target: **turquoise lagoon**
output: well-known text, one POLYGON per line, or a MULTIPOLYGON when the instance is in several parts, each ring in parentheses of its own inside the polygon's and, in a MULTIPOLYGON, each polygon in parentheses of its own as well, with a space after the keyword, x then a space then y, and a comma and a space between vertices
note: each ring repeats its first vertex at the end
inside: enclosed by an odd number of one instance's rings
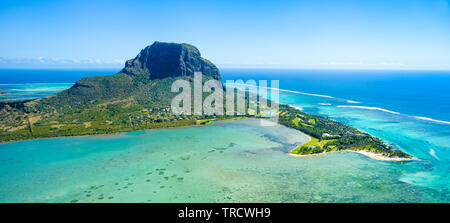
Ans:
POLYGON ((450 71, 387 71, 337 70, 262 70, 250 69, 242 70, 230 69, 223 72, 224 80, 244 78, 244 79, 265 80, 278 79, 281 90, 279 100, 283 103, 301 108, 306 112, 327 117, 360 129, 378 137, 391 144, 395 147, 422 159, 422 162, 414 162, 410 164, 415 167, 416 171, 405 171, 398 179, 399 181, 434 190, 443 198, 439 201, 448 202, 450 194, 450 92, 448 88, 450 81, 450 71))
MULTIPOLYGON (((224 80, 248 79, 263 80, 279 79, 280 87, 289 91, 280 90, 280 102, 302 108, 305 112, 325 116, 358 128, 378 137, 400 149, 424 160, 400 163, 376 161, 358 154, 348 153, 338 153, 308 158, 299 158, 288 156, 287 151, 306 140, 301 133, 280 126, 260 127, 257 120, 248 120, 214 123, 208 126, 144 131, 106 136, 72 137, 34 140, 0 144, 0 202, 272 202, 450 202, 450 92, 448 88, 450 77, 449 72, 414 71, 330 71, 283 70, 223 70, 224 80)), ((69 86, 81 77, 111 74, 115 71, 28 71, 0 70, 0 87, 8 92, 2 99, 33 98, 47 96, 69 86)))
POLYGON ((445 197, 445 201, 449 202, 450 192, 450 124, 445 121, 437 120, 427 120, 417 117, 400 113, 382 108, 372 107, 363 103, 345 100, 337 98, 331 98, 303 95, 296 93, 281 92, 280 97, 280 101, 302 109, 306 112, 327 117, 352 126, 378 137, 391 144, 395 147, 423 160, 422 162, 413 162, 411 165, 417 166, 417 172, 406 172, 397 180, 423 187, 433 188, 445 197))
POLYGON ((279 125, 271 126, 260 126, 260 120, 246 119, 248 120, 216 122, 208 126, 139 131, 125 134, 41 139, 0 144, 0 202, 7 202, 438 202, 449 201, 447 194, 435 189, 409 183, 402 179, 409 174, 414 174, 422 170, 421 162, 410 162, 400 163, 377 161, 355 153, 335 153, 327 155, 307 158, 291 157, 287 152, 296 145, 307 142, 306 136, 297 131, 279 125))
POLYGON ((13 84, 0 84, 0 88, 7 92, 6 94, 0 96, 0 101, 8 101, 23 100, 40 98, 52 95, 66 89, 70 88, 74 83, 33 83, 17 84, 13 84))

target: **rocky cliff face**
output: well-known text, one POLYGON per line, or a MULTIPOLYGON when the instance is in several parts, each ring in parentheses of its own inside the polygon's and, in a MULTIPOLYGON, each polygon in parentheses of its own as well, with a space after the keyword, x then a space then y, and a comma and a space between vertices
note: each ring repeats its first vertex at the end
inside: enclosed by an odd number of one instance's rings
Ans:
POLYGON ((202 72, 205 76, 220 80, 221 80, 220 74, 218 68, 209 61, 201 57, 199 50, 194 46, 187 44, 168 43, 160 42, 156 42, 145 48, 133 59, 127 61, 125 67, 122 71, 124 73, 135 76, 145 76, 152 80, 156 79, 160 79, 168 77, 189 76, 193 77, 194 72, 202 72))

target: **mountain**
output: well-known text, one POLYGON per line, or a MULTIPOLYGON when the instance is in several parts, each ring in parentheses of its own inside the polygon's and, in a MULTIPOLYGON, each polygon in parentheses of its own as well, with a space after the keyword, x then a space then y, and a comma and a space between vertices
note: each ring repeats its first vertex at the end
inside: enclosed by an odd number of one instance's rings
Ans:
MULTIPOLYGON (((156 42, 146 47, 133 59, 127 61, 124 68, 115 75, 107 76, 87 77, 79 80, 71 88, 51 96, 30 101, 16 102, 0 102, 0 135, 3 141, 20 138, 47 137, 51 136, 107 133, 121 131, 128 131, 135 129, 136 125, 132 119, 134 115, 140 116, 140 110, 153 110, 156 114, 147 114, 148 117, 152 116, 152 120, 164 120, 160 118, 166 113, 174 96, 178 94, 170 92, 172 83, 177 79, 184 79, 193 82, 194 72, 202 72, 204 81, 214 79, 221 81, 220 73, 217 67, 209 61, 201 57, 200 51, 194 46, 187 44, 156 42), (165 108, 164 113, 158 110, 165 108)), ((187 118, 182 118, 186 123, 179 120, 170 124, 179 125, 189 124, 187 118)))
MULTIPOLYGON (((191 45, 184 44, 156 42, 141 51, 135 58, 127 61, 125 66, 119 73, 110 76, 90 77, 84 78, 76 82, 71 88, 51 96, 30 101, 14 102, 0 102, 0 142, 33 138, 101 134, 156 128, 206 124, 214 120, 233 119, 248 117, 261 117, 261 112, 256 109, 254 115, 250 115, 250 107, 246 115, 219 116, 211 115, 190 116, 173 114, 169 106, 175 93, 171 93, 171 85, 177 79, 193 81, 195 72, 200 71, 203 75, 203 81, 214 79, 221 81, 220 73, 216 66, 202 57, 198 49, 191 45)), ((286 105, 280 105, 279 118, 279 123, 288 127, 296 129, 310 136, 312 141, 291 151, 302 155, 345 150, 356 151, 362 150, 379 153, 389 157, 403 157, 402 161, 412 159, 409 155, 395 149, 391 146, 383 143, 380 139, 346 125, 334 121, 327 118, 308 114, 286 105)), ((250 103, 248 96, 245 104, 250 103)))
POLYGON ((181 44, 173 43, 156 42, 145 48, 133 59, 127 61, 124 68, 117 74, 111 76, 91 77, 84 78, 76 82, 73 87, 54 96, 40 100, 42 103, 63 105, 91 103, 98 100, 111 100, 124 99, 135 101, 139 104, 146 105, 153 102, 162 103, 166 105, 170 101, 174 94, 170 93, 170 86, 175 78, 181 78, 189 80, 193 78, 194 72, 202 72, 205 80, 212 79, 216 79, 220 81, 221 77, 218 69, 213 63, 201 57, 199 50, 195 47, 186 43, 181 44))
POLYGON ((205 75, 221 81, 220 74, 218 68, 211 62, 201 57, 199 50, 194 46, 185 43, 181 44, 173 43, 156 42, 145 48, 133 59, 127 61, 125 67, 121 72, 133 76, 141 76, 152 80, 170 77, 185 76, 189 76, 193 77, 194 72, 201 72, 205 75))

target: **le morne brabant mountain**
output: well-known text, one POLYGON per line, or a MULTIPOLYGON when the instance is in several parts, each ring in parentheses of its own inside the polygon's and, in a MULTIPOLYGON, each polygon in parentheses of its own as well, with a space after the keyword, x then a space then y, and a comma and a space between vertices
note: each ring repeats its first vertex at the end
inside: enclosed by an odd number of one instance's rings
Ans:
MULTIPOLYGON (((175 115, 171 113, 170 104, 173 97, 178 94, 170 91, 172 83, 176 80, 181 78, 193 82, 194 72, 202 72, 204 82, 211 79, 221 80, 220 72, 214 64, 202 57, 198 49, 192 45, 186 44, 156 42, 145 48, 133 59, 127 61, 124 68, 118 73, 110 76, 88 77, 79 80, 69 89, 48 97, 32 100, 9 102, 0 102, 0 142, 37 138, 50 137, 83 135, 106 134, 146 129, 206 124, 216 120, 230 120, 253 117, 262 118, 260 114, 250 115, 220 116, 213 116, 175 115)), ((327 118, 308 114, 286 105, 280 105, 279 118, 280 124, 296 129, 310 136, 312 140, 306 144, 294 149, 291 153, 302 154, 311 154, 343 150, 361 150, 375 152, 391 157, 410 158, 410 156, 385 144, 379 139, 352 127, 337 122, 327 118)))

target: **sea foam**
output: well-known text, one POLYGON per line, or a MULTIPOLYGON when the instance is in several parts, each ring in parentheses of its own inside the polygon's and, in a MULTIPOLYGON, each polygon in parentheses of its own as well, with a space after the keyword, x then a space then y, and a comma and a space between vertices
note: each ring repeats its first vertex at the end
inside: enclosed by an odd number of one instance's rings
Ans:
MULTIPOLYGON (((326 95, 319 94, 315 94, 303 92, 290 90, 283 89, 277 88, 267 87, 257 86, 259 87, 269 89, 277 90, 279 91, 292 93, 305 95, 317 97, 329 98, 334 99, 334 97, 326 95)), ((242 84, 235 83, 231 84, 225 84, 231 86, 235 85, 240 86, 249 86, 256 87, 251 85, 246 84, 242 84)))
MULTIPOLYGON (((317 97, 329 98, 334 99, 334 97, 326 95, 316 94, 308 93, 297 91, 288 90, 282 89, 277 89, 280 91, 288 92, 293 93, 305 95, 317 97)), ((271 88, 269 89, 273 89, 275 88, 271 88)))
POLYGON ((349 108, 355 108, 371 110, 376 110, 385 112, 399 115, 401 113, 393 111, 392 111, 385 109, 377 107, 360 106, 352 106, 340 105, 336 107, 349 108))
POLYGON ((417 116, 413 116, 414 118, 428 121, 439 123, 446 124, 450 124, 450 122, 446 121, 438 120, 426 117, 417 116))
MULTIPOLYGON (((345 105, 340 105, 335 107, 348 108, 353 108, 371 110, 375 110, 389 113, 393 114, 400 115, 401 113, 382 108, 376 107, 363 106, 345 105)), ((332 96, 319 94, 315 94, 297 91, 283 89, 275 88, 265 87, 263 88, 278 90, 282 92, 286 92, 305 95, 317 97, 320 97, 334 99, 339 99, 337 98, 332 96)), ((408 116, 414 118, 432 122, 444 124, 450 124, 450 122, 446 121, 438 120, 426 117, 416 116, 408 116)), ((361 102, 350 100, 343 99, 348 103, 353 104, 360 104, 361 102)), ((329 103, 317 103, 320 105, 332 105, 329 103)), ((242 85, 246 86, 246 84, 233 84, 236 85, 242 85)), ((409 115, 404 115, 407 116, 409 115)))
POLYGON ((60 91, 68 89, 66 88, 24 88, 22 89, 8 89, 9 91, 24 92, 42 92, 51 91, 49 92, 56 91, 60 91))
POLYGON ((71 83, 67 82, 68 83, 24 83, 8 84, 0 84, 0 85, 5 86, 23 85, 45 85, 43 84, 48 85, 60 85, 64 84, 69 85, 69 84, 73 84, 75 83, 71 83))
POLYGON ((431 148, 429 154, 438 160, 439 160, 439 159, 436 154, 434 150, 431 148))

